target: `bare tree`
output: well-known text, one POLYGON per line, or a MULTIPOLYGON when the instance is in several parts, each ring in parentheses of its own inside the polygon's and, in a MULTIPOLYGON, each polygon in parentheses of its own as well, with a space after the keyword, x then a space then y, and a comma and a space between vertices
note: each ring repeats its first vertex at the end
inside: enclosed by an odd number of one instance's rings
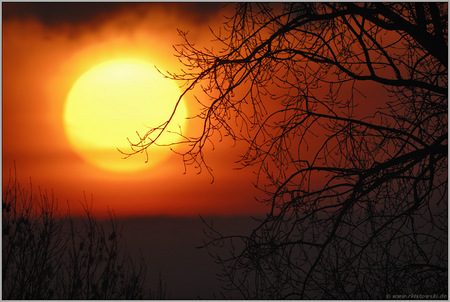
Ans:
MULTIPOLYGON (((230 253, 219 248, 214 250, 230 289, 239 290, 244 298, 300 298, 383 299, 395 294, 447 294, 448 161, 448 18, 447 3, 377 3, 236 3, 235 12, 215 35, 211 48, 202 48, 190 43, 187 33, 179 31, 185 42, 176 46, 179 59, 187 68, 179 74, 167 74, 175 80, 184 81, 185 87, 182 97, 194 88, 202 87, 202 94, 195 96, 202 108, 195 117, 203 121, 202 133, 183 136, 186 149, 182 154, 185 164, 210 169, 204 158, 205 145, 213 143, 214 134, 227 135, 248 148, 239 160, 243 167, 257 169, 256 185, 266 193, 267 216, 250 235, 225 236, 211 228, 207 247, 214 248, 228 241, 230 253), (365 104, 371 91, 380 91, 383 96, 373 104, 365 104)), ((131 154, 145 151, 155 143, 154 137, 163 132, 171 121, 169 117, 167 122, 152 129, 133 144, 131 154)))
POLYGON ((58 203, 54 196, 40 192, 36 195, 20 186, 16 181, 11 179, 3 188, 2 243, 2 299, 142 299, 148 296, 144 289, 146 268, 142 259, 137 258, 127 250, 121 237, 121 231, 113 215, 109 218, 110 227, 104 227, 102 223, 92 217, 89 203, 85 202, 85 215, 79 218, 65 217, 57 207, 58 203))

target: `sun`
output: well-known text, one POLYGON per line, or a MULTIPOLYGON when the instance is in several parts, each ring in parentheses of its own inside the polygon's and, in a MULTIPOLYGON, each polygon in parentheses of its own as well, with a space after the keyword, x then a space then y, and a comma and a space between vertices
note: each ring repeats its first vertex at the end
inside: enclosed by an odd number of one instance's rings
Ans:
MULTIPOLYGON (((171 115, 181 93, 178 86, 172 80, 164 78, 149 62, 135 59, 119 59, 105 62, 95 66, 79 77, 72 87, 67 97, 63 115, 65 133, 73 149, 85 160, 95 166, 104 170, 119 172, 135 172, 152 167, 166 159, 172 153, 168 148, 158 147, 149 150, 149 164, 144 163, 147 157, 143 154, 137 154, 125 159, 117 149, 124 150, 131 150, 127 137, 134 141, 138 138, 136 131, 141 134, 147 132, 149 128, 158 126, 165 122, 171 115)), ((181 101, 168 132, 162 135, 159 142, 165 144, 178 142, 179 136, 170 132, 179 132, 179 127, 184 127, 187 113, 185 106, 181 101)))

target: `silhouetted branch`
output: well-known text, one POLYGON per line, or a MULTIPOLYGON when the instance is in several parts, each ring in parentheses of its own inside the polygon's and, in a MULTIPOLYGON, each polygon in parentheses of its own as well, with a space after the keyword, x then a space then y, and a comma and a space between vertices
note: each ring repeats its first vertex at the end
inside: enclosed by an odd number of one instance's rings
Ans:
POLYGON ((200 133, 183 136, 187 151, 181 152, 186 166, 209 167, 203 154, 215 135, 225 135, 248 146, 239 161, 241 165, 257 172, 256 185, 266 196, 259 201, 268 207, 267 216, 251 234, 231 236, 216 232, 212 226, 206 225, 208 240, 205 244, 222 267, 229 289, 237 290, 243 298, 348 299, 385 299, 389 294, 448 293, 447 277, 448 117, 448 5, 443 3, 238 3, 234 13, 214 35, 213 47, 201 48, 191 44, 186 33, 179 31, 185 43, 175 47, 179 60, 187 67, 178 74, 167 74, 170 78, 187 83, 186 93, 196 87, 203 91, 196 98, 201 109, 193 116, 204 123, 200 133), (380 99, 365 96, 379 89, 380 99), (369 112, 367 101, 377 102, 369 112))

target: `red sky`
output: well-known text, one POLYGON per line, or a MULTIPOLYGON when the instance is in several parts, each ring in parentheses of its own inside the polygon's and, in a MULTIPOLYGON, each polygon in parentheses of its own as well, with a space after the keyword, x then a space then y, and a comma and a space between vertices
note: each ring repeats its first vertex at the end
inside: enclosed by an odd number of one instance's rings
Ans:
POLYGON ((70 146, 64 131, 62 114, 67 95, 75 80, 91 67, 114 58, 138 56, 147 60, 162 70, 176 71, 179 67, 172 45, 183 42, 177 32, 177 28, 189 31, 192 40, 200 44, 207 44, 211 37, 208 26, 214 27, 223 21, 224 11, 219 4, 157 4, 98 4, 84 5, 79 3, 63 4, 3 4, 2 135, 2 153, 3 185, 8 180, 15 163, 18 179, 26 188, 31 180, 35 194, 38 186, 42 190, 53 191, 62 208, 69 202, 72 213, 77 213, 86 193, 90 201, 92 195, 94 215, 103 216, 110 207, 119 216, 173 215, 178 216, 251 214, 263 213, 264 207, 253 199, 257 193, 252 184, 254 176, 250 170, 236 170, 239 150, 226 141, 216 145, 216 149, 208 154, 208 162, 213 169, 215 180, 211 185, 211 177, 206 173, 198 175, 192 168, 185 175, 181 157, 174 154, 168 160, 154 168, 137 173, 117 173, 100 170, 85 162, 70 146))

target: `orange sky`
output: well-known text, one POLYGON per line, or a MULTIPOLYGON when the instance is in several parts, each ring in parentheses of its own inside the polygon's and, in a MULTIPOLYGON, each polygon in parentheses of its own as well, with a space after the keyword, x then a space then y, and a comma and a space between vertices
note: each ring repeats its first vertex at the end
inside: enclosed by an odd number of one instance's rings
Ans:
POLYGON ((93 212, 99 216, 105 215, 108 206, 119 216, 170 215, 178 216, 247 214, 258 214, 264 212, 264 207, 253 199, 257 193, 252 184, 254 176, 249 170, 236 171, 234 161, 238 159, 239 150, 231 147, 231 143, 226 141, 216 145, 215 151, 208 153, 208 162, 214 170, 215 183, 211 184, 211 177, 206 173, 199 175, 191 168, 185 175, 181 157, 174 155, 154 168, 137 173, 117 173, 100 170, 88 164, 71 148, 64 132, 62 114, 66 97, 72 85, 80 75, 95 65, 111 59, 126 57, 144 58, 162 70, 176 71, 179 66, 171 45, 182 42, 177 33, 177 28, 189 30, 191 39, 196 42, 206 44, 211 38, 208 27, 221 20, 224 13, 217 5, 161 4, 136 4, 131 6, 116 4, 121 9, 97 6, 88 9, 89 13, 81 14, 85 7, 81 7, 44 6, 35 3, 28 6, 3 3, 2 136, 2 154, 3 184, 7 181, 15 162, 18 180, 28 186, 30 177, 35 191, 38 186, 43 190, 53 191, 62 208, 69 201, 72 213, 79 211, 84 192, 88 197, 93 196, 93 212))

